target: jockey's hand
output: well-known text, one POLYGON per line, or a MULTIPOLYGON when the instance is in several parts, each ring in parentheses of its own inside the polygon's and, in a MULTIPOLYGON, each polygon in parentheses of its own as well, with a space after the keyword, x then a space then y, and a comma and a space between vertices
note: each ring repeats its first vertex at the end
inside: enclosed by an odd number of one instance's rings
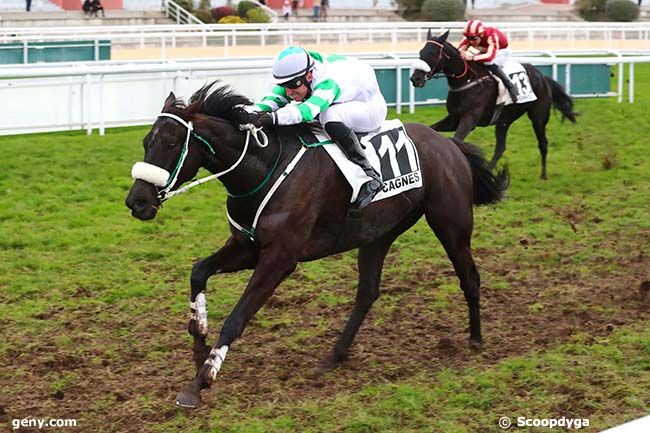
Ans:
POLYGON ((271 113, 265 112, 249 112, 243 108, 239 108, 233 111, 233 121, 238 125, 246 125, 251 124, 257 128, 261 128, 270 126, 274 125, 274 117, 271 113))
POLYGON ((463 54, 463 58, 468 61, 473 61, 474 56, 475 55, 468 51, 464 51, 463 54))

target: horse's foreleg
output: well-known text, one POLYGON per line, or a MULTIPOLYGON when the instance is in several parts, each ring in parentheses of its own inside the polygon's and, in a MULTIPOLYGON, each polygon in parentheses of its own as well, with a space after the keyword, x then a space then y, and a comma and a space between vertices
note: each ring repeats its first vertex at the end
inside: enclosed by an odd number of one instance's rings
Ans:
POLYGON ((347 358, 351 344, 372 305, 379 295, 379 287, 384 259, 395 237, 375 242, 360 248, 358 257, 359 279, 355 303, 351 314, 342 333, 339 337, 333 349, 319 364, 319 371, 329 371, 336 367, 347 358))
POLYGON ((454 131, 457 129, 459 122, 459 117, 455 115, 449 114, 445 118, 430 126, 433 129, 437 131, 448 132, 454 131))
POLYGON ((204 363, 210 352, 210 347, 205 343, 208 329, 207 304, 205 294, 206 284, 209 277, 215 274, 232 272, 255 267, 256 253, 248 246, 240 243, 232 236, 222 248, 207 258, 196 263, 193 267, 190 279, 191 284, 190 303, 191 316, 188 326, 188 331, 194 338, 193 355, 197 371, 204 363))
POLYGON ((492 170, 504 152, 506 148, 506 140, 507 134, 510 124, 502 123, 497 123, 495 128, 496 144, 494 154, 491 160, 488 165, 488 169, 492 170))
POLYGON ((217 343, 211 351, 208 357, 197 373, 196 377, 179 393, 176 399, 176 404, 185 407, 195 407, 201 402, 200 391, 210 386, 220 369, 231 344, 243 331, 247 323, 264 304, 272 294, 281 281, 295 269, 297 262, 295 258, 289 256, 281 251, 276 250, 267 252, 259 258, 252 277, 240 299, 232 312, 226 320, 217 343))

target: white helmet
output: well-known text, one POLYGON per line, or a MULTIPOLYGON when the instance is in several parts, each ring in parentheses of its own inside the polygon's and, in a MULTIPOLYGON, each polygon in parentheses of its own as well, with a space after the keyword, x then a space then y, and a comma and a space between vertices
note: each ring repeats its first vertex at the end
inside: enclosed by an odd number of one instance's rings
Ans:
POLYGON ((277 84, 281 85, 289 82, 297 78, 302 77, 314 67, 314 60, 303 48, 292 46, 281 51, 277 56, 274 61, 272 69, 273 73, 273 81, 277 84))

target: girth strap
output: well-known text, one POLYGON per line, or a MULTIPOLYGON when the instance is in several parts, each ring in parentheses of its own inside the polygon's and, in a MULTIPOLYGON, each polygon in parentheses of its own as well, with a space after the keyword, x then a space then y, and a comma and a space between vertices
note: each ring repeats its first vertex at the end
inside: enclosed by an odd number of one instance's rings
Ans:
POLYGON ((235 221, 229 214, 226 208, 228 221, 238 230, 247 235, 250 240, 254 241, 255 232, 257 224, 263 210, 270 200, 278 188, 295 167, 306 151, 306 147, 302 146, 297 154, 288 165, 280 176, 276 180, 273 185, 269 190, 260 204, 255 214, 255 216, 250 229, 246 229, 235 221))

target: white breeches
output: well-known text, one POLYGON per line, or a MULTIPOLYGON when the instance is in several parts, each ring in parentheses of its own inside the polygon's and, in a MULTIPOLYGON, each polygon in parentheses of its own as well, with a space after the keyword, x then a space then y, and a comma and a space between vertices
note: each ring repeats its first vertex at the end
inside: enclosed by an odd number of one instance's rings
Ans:
POLYGON ((509 48, 505 48, 503 49, 499 49, 494 59, 490 62, 486 62, 486 64, 490 65, 491 64, 495 64, 501 67, 509 58, 511 54, 511 49, 509 48))
POLYGON ((387 114, 387 108, 386 101, 378 88, 370 101, 350 101, 331 105, 327 109, 320 113, 320 123, 324 125, 329 122, 336 121, 343 123, 355 132, 361 133, 373 131, 380 127, 386 118, 387 114))

